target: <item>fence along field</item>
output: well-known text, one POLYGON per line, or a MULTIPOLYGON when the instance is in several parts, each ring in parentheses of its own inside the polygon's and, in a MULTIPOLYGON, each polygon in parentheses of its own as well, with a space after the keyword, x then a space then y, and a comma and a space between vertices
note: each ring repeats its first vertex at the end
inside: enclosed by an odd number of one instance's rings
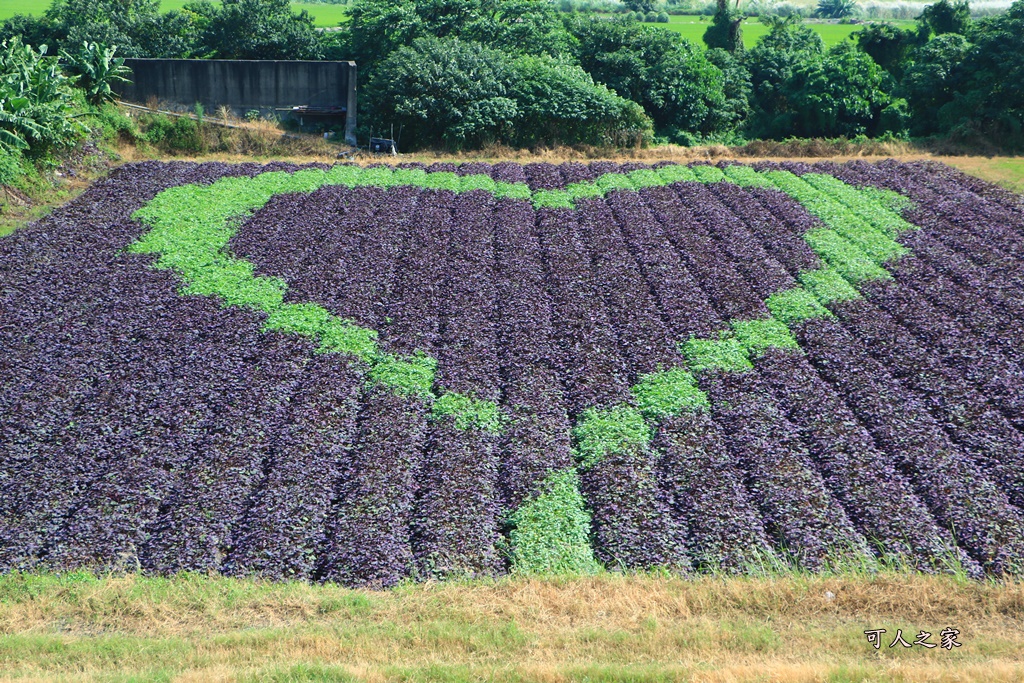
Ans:
POLYGON ((979 576, 1024 573, 1024 220, 1019 197, 935 163, 698 165, 591 163, 297 167, 153 162, 124 166, 63 209, 1 241, 0 404, 5 455, 0 472, 0 568, 13 569, 127 568, 156 573, 196 570, 385 587, 402 581, 522 572, 587 573, 603 568, 748 573, 796 567, 812 570, 893 565, 979 576))

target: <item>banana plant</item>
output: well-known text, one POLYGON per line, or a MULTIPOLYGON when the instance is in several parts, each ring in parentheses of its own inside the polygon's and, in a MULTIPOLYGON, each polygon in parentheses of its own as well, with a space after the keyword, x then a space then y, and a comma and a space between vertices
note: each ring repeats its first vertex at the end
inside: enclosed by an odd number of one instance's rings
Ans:
POLYGON ((76 54, 60 53, 70 72, 78 77, 78 85, 84 90, 87 100, 94 105, 114 100, 116 96, 112 88, 113 84, 130 82, 127 76, 131 70, 124 65, 124 58, 116 57, 116 46, 108 47, 94 42, 86 41, 76 54))
POLYGON ((64 74, 56 57, 46 57, 47 47, 43 44, 37 51, 16 38, 0 43, 0 147, 9 150, 28 150, 41 152, 52 146, 66 146, 74 143, 85 129, 75 118, 73 86, 77 80, 64 74))

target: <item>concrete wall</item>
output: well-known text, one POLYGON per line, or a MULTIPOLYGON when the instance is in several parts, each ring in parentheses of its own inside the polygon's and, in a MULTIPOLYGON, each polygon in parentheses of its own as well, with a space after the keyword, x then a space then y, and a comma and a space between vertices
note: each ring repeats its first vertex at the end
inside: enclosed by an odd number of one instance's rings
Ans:
POLYGON ((199 101, 210 115, 222 106, 228 106, 238 117, 253 109, 266 113, 277 109, 303 105, 314 107, 346 107, 346 140, 355 145, 354 132, 356 121, 356 64, 350 61, 260 61, 238 60, 125 59, 125 65, 132 70, 131 84, 120 84, 118 94, 125 101, 146 105, 151 98, 189 108, 199 101))

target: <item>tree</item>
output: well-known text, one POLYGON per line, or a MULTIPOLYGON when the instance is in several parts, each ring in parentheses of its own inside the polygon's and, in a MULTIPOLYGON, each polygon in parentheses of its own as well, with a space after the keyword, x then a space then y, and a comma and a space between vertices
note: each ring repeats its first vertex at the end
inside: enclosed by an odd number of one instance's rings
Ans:
POLYGON ((203 50, 214 57, 225 59, 249 59, 260 60, 283 59, 317 59, 321 57, 319 38, 312 19, 306 10, 293 14, 289 0, 223 0, 222 6, 210 20, 204 31, 200 42, 203 50))
POLYGON ((553 143, 580 143, 599 144, 643 141, 650 137, 650 123, 640 107, 597 84, 579 66, 547 56, 514 56, 457 38, 420 37, 410 46, 395 49, 379 66, 367 86, 371 119, 378 125, 396 124, 413 148, 442 144, 450 149, 477 147, 494 141, 522 144, 553 143))
POLYGON ((724 103, 712 111, 717 121, 713 127, 718 133, 733 133, 743 130, 750 113, 751 75, 744 63, 741 55, 736 55, 720 48, 708 49, 706 54, 708 61, 719 69, 723 75, 723 87, 724 103))
POLYGON ((970 53, 972 46, 962 35, 949 33, 937 37, 915 49, 911 55, 912 59, 900 82, 900 94, 907 99, 912 115, 911 133, 915 135, 935 134, 939 128, 939 112, 942 107, 953 101, 959 75, 957 70, 970 53))
POLYGON ((816 10, 815 15, 820 18, 839 19, 851 16, 856 12, 856 3, 852 0, 819 0, 816 10))
POLYGON ((375 70, 367 85, 372 120, 380 125, 396 124, 413 146, 426 146, 442 143, 451 149, 478 146, 487 142, 508 138, 519 115, 518 105, 508 94, 511 67, 507 55, 475 43, 462 41, 457 38, 439 38, 431 36, 418 38, 409 46, 396 49, 375 70))
POLYGON ((84 43, 92 42, 110 46, 117 46, 120 53, 129 57, 147 56, 148 51, 142 37, 153 34, 146 26, 159 19, 159 0, 54 0, 44 16, 55 26, 55 34, 61 47, 74 50, 84 43))
POLYGON ((1020 85, 1024 80, 1024 0, 1018 0, 1004 14, 975 22, 968 30, 968 37, 973 45, 958 66, 953 67, 949 80, 951 95, 950 101, 940 107, 937 113, 939 131, 956 137, 974 140, 981 139, 1005 148, 1024 148, 1024 89, 1020 85))
POLYGON ((77 119, 74 104, 74 80, 63 73, 56 57, 46 57, 46 46, 36 49, 16 37, 0 44, 0 151, 28 153, 33 156, 41 156, 54 147, 71 146, 86 131, 77 119))
POLYGON ((967 35, 970 25, 970 9, 967 1, 952 3, 947 0, 938 0, 940 1, 926 7, 917 19, 936 36, 952 33, 963 35, 967 35))
POLYGON ((95 105, 114 100, 115 96, 111 85, 130 82, 127 77, 131 70, 124 66, 124 58, 115 57, 116 48, 103 46, 95 43, 84 43, 76 53, 62 52, 62 57, 67 65, 67 69, 78 78, 77 85, 84 90, 87 101, 95 105))
POLYGON ((744 50, 742 40, 742 22, 745 16, 738 10, 740 0, 736 0, 736 5, 734 9, 729 9, 728 0, 717 0, 717 9, 711 24, 706 30, 703 36, 703 41, 709 49, 719 48, 732 53, 744 50))
POLYGON ((559 56, 567 53, 570 41, 554 4, 541 0, 356 0, 349 12, 346 49, 348 58, 356 61, 364 73, 372 73, 378 64, 396 49, 409 45, 419 37, 453 37, 477 42, 514 54, 543 54, 559 56))
POLYGON ((653 0, 624 0, 624 4, 629 10, 642 13, 645 15, 650 12, 654 11, 656 4, 653 0))
POLYGON ((17 37, 24 45, 39 46, 43 45, 56 46, 63 35, 53 21, 45 16, 40 17, 29 15, 23 15, 19 14, 9 18, 0 25, 0 42, 5 42, 17 37))
POLYGON ((166 12, 144 26, 146 33, 140 37, 140 42, 143 46, 147 57, 160 58, 207 58, 213 56, 216 51, 204 45, 202 41, 205 32, 219 11, 219 7, 208 0, 198 0, 185 4, 182 9, 166 12))
POLYGON ((870 135, 879 134, 883 110, 891 104, 892 98, 885 88, 886 73, 867 55, 848 42, 843 42, 830 49, 821 61, 808 63, 799 70, 795 78, 798 88, 793 97, 797 124, 795 134, 808 137, 824 137, 870 135))
POLYGON ((824 53, 824 43, 819 35, 803 24, 800 17, 793 15, 784 18, 776 16, 763 17, 762 22, 770 29, 745 56, 744 61, 751 74, 751 113, 748 131, 752 136, 772 138, 785 137, 794 134, 796 115, 795 92, 800 88, 795 76, 802 71, 815 66, 822 60, 824 53))
POLYGON ((854 35, 858 48, 870 56, 880 66, 891 74, 898 80, 906 67, 908 58, 911 51, 918 42, 918 36, 915 32, 901 29, 891 24, 884 23, 870 25, 858 31, 854 35))
POLYGON ((638 104, 617 95, 604 85, 596 83, 591 76, 579 66, 564 59, 527 55, 518 57, 512 64, 512 80, 508 89, 520 111, 511 139, 515 144, 529 146, 540 144, 575 143, 632 146, 649 141, 651 134, 651 121, 638 104))
POLYGON ((577 41, 576 56, 579 63, 597 82, 605 84, 621 96, 640 104, 654 122, 656 130, 664 134, 688 133, 699 136, 716 132, 720 120, 713 114, 724 102, 722 74, 696 46, 672 32, 627 21, 575 17, 566 22, 577 41))

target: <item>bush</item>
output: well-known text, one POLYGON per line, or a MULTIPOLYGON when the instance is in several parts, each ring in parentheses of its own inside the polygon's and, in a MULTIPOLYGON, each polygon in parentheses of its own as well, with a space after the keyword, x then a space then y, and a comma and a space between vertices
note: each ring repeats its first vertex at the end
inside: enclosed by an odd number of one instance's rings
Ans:
POLYGON ((651 140, 651 121, 638 104, 620 97, 603 85, 595 83, 592 77, 577 65, 547 57, 523 56, 514 61, 509 92, 516 102, 520 113, 511 140, 518 145, 554 144, 558 143, 626 146, 645 144, 651 140))
POLYGON ((100 127, 102 138, 109 141, 118 141, 128 143, 135 143, 144 139, 133 119, 127 116, 114 103, 105 103, 93 111, 93 117, 100 127))
POLYGON ((714 113, 724 102, 722 72, 709 62, 704 52, 675 33, 664 29, 615 21, 575 18, 566 24, 578 42, 576 52, 579 63, 597 82, 605 84, 616 93, 641 105, 659 131, 686 131, 698 137, 718 132, 719 120, 714 113))
POLYGON ((82 44, 77 51, 72 53, 62 52, 62 57, 67 65, 67 69, 78 78, 77 85, 84 90, 87 101, 94 105, 113 100, 115 95, 111 87, 117 83, 129 83, 127 76, 131 72, 124 64, 124 58, 115 57, 116 47, 109 47, 95 43, 87 42, 82 44))
POLYGON ((656 23, 658 20, 658 13, 652 10, 646 13, 644 20, 649 23, 656 23))
POLYGON ((532 145, 540 143, 597 144, 642 142, 650 138, 650 122, 639 107, 598 84, 578 66, 546 56, 514 57, 478 44, 457 39, 419 38, 411 46, 397 49, 384 61, 369 84, 371 117, 379 124, 392 123, 400 127, 413 148, 442 144, 451 149, 473 148, 494 142, 532 145))
POLYGON ((10 185, 16 181, 22 174, 22 169, 23 161, 21 155, 15 151, 0 149, 0 185, 10 185))
MULTIPOLYGON (((858 50, 851 43, 845 42, 834 46, 821 62, 803 67, 797 75, 797 80, 802 86, 794 97, 795 114, 799 123, 795 134, 810 137, 854 137, 858 135, 874 135, 880 133, 881 111, 890 105, 891 98, 885 88, 886 73, 866 54, 858 50)), ((888 121, 900 120, 889 117, 888 121)))
POLYGON ((169 153, 197 154, 205 150, 205 145, 197 123, 189 117, 170 117, 164 114, 144 114, 140 121, 145 129, 144 140, 169 153))
POLYGON ((656 19, 657 23, 670 23, 670 18, 667 12, 663 11, 658 13, 656 19))

